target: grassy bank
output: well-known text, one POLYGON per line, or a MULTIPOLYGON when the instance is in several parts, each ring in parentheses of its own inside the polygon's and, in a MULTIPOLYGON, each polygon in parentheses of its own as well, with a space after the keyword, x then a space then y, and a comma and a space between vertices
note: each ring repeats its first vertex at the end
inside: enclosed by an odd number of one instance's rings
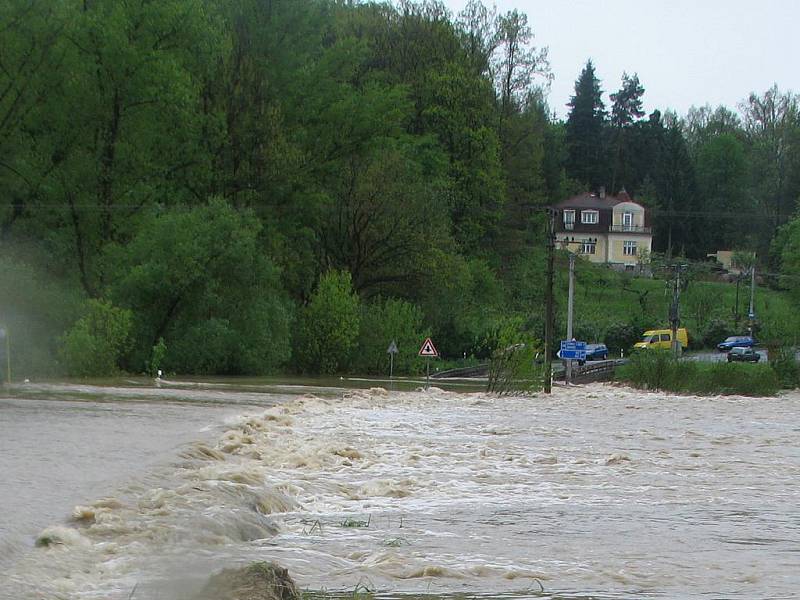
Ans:
MULTIPOLYGON (((627 342, 627 338, 636 337, 645 329, 668 327, 667 320, 672 294, 667 282, 661 279, 633 278, 584 261, 577 261, 574 318, 575 337, 589 341, 603 342, 617 350, 627 342)), ((739 289, 738 321, 735 317, 737 291, 735 284, 713 281, 692 281, 681 295, 681 324, 689 330, 691 348, 712 347, 727 336, 745 333, 747 325, 746 318, 749 307, 749 286, 742 284, 739 289)), ((780 340, 781 345, 796 345, 800 340, 800 322, 794 316, 795 311, 787 293, 757 286, 754 297, 754 309, 759 322, 758 338, 762 340, 780 340)), ((567 281, 565 273, 559 272, 559 294, 558 319, 560 335, 566 335, 566 301, 567 281)))
POLYGON ((774 396, 781 388, 781 383, 778 373, 769 364, 753 364, 718 362, 710 363, 691 361, 678 361, 665 351, 636 352, 629 363, 618 368, 615 378, 636 388, 699 395, 721 395, 774 396))

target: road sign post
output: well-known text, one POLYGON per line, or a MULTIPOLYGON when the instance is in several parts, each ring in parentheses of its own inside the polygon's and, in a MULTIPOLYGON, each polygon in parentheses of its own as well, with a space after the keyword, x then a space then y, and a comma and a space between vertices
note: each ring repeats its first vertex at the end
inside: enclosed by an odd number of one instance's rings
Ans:
POLYGON ((562 340, 560 343, 560 349, 559 354, 560 358, 566 362, 565 384, 570 385, 572 378, 572 360, 585 360, 586 356, 586 341, 562 340))
POLYGON ((427 337, 419 351, 418 355, 426 357, 426 391, 429 387, 430 371, 429 372, 430 358, 433 357, 438 357, 439 354, 432 342, 430 338, 427 337))
POLYGON ((566 340, 562 340, 559 355, 562 360, 585 360, 586 356, 586 349, 587 343, 584 341, 566 340))
POLYGON ((390 355, 390 381, 393 377, 393 361, 394 355, 398 353, 399 351, 395 340, 392 340, 386 352, 390 355))

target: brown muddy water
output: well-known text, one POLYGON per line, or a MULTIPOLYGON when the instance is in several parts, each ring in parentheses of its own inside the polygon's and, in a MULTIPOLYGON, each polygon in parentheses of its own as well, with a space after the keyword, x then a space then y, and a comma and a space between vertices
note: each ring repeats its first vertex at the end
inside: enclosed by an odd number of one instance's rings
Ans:
POLYGON ((162 383, 134 380, 93 385, 20 385, 0 396, 0 598, 184 600, 216 570, 257 560, 273 560, 288 568, 301 589, 344 593, 367 589, 387 598, 426 595, 492 598, 796 598, 800 584, 800 393, 772 399, 679 397, 644 393, 602 384, 555 390, 552 396, 498 399, 457 385, 450 390, 387 391, 368 381, 283 382, 256 380, 162 383))

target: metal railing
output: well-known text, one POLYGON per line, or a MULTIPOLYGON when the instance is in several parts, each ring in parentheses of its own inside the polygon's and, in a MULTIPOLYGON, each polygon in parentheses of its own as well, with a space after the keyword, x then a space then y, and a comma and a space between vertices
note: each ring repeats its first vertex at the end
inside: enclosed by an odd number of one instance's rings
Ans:
POLYGON ((573 366, 573 380, 577 382, 582 382, 597 381, 607 379, 613 379, 615 367, 628 361, 626 360, 612 359, 610 360, 588 362, 581 366, 573 366))

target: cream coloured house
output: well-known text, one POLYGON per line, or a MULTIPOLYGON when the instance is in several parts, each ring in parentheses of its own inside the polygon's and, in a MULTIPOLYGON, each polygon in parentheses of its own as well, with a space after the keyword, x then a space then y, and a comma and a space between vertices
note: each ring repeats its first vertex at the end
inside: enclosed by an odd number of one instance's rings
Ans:
POLYGON ((652 249, 652 232, 646 208, 633 200, 623 189, 617 196, 606 195, 602 190, 599 194, 583 193, 569 198, 556 205, 556 244, 579 254, 592 262, 609 264, 631 270, 641 265, 642 257, 649 254, 652 249))

